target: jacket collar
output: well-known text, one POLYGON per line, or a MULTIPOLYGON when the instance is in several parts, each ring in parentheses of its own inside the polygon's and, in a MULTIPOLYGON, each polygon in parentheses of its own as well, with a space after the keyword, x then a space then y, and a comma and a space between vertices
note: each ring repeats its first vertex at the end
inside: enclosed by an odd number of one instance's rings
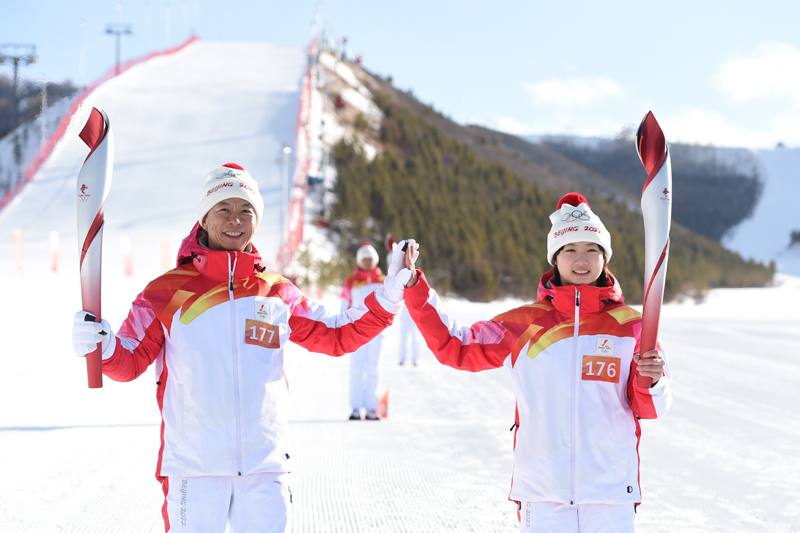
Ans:
POLYGON ((261 256, 252 243, 250 252, 228 251, 221 251, 211 250, 202 244, 207 234, 197 222, 189 235, 183 239, 179 250, 177 264, 180 266, 191 262, 200 273, 212 279, 219 280, 229 280, 232 266, 235 279, 246 279, 254 273, 262 271, 260 266, 261 256))
POLYGON ((556 286, 552 283, 554 276, 554 269, 550 269, 541 278, 537 293, 537 300, 550 299, 558 312, 573 315, 577 299, 577 293, 580 293, 580 315, 599 312, 604 304, 609 302, 624 303, 624 299, 620 285, 614 276, 609 272, 608 279, 608 285, 604 287, 596 287, 588 285, 570 285, 556 286))

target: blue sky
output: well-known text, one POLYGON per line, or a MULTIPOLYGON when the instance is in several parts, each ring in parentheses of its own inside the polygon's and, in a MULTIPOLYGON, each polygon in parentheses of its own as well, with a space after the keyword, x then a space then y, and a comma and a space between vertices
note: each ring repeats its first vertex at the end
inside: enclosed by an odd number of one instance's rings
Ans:
MULTIPOLYGON (((417 1, 338 1, 323 2, 325 26, 331 34, 347 36, 353 53, 362 53, 368 70, 393 77, 395 83, 459 122, 480 124, 516 134, 563 133, 612 137, 625 127, 635 127, 646 112, 652 109, 670 141, 771 149, 779 142, 800 148, 800 31, 800 2, 771 0, 752 1, 678 0, 663 3, 620 0, 557 2, 498 0, 493 2, 417 1)), ((134 34, 123 40, 123 60, 183 42, 193 27, 203 39, 306 44, 310 38, 316 1, 283 1, 135 0, 19 1, 5 8, 0 23, 0 42, 36 43, 40 62, 21 70, 27 78, 80 81, 81 31, 85 41, 85 80, 90 83, 114 64, 114 41, 104 33, 106 23, 121 20, 132 25, 134 34), (165 15, 170 12, 169 43, 165 36, 165 15)), ((11 73, 9 65, 0 65, 0 73, 11 73)))

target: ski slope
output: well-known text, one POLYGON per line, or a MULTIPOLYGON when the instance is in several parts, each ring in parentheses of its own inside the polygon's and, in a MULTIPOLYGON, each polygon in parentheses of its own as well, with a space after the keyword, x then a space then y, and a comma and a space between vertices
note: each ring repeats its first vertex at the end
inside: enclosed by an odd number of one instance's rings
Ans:
POLYGON ((779 148, 772 150, 759 150, 757 154, 766 171, 765 188, 752 217, 739 224, 723 242, 725 246, 739 253, 746 258, 753 258, 763 262, 776 261, 777 272, 800 276, 800 243, 789 249, 791 231, 800 231, 800 222, 793 216, 791 202, 800 195, 800 149, 779 148))
MULTIPOLYGON (((105 380, 103 389, 88 390, 84 363, 71 352, 71 321, 80 304, 75 233, 74 180, 86 151, 77 141, 77 129, 66 137, 33 181, 0 216, 0 337, 3 341, 0 392, 0 532, 163 532, 161 487, 154 479, 160 423, 152 368, 131 384, 105 380), (13 268, 9 236, 15 226, 24 234, 23 270, 13 268), (49 231, 60 231, 62 261, 58 272, 50 271, 49 231)), ((329 358, 289 345, 285 361, 292 405, 291 428, 297 467, 292 480, 294 532, 518 532, 515 509, 507 500, 512 464, 514 396, 506 369, 473 374, 440 366, 426 349, 418 367, 397 366, 397 328, 393 326, 384 345, 381 388, 390 390, 389 418, 379 422, 348 422, 348 357, 329 358)), ((665 306, 661 333, 673 375, 674 405, 664 420, 643 422, 642 477, 644 501, 636 520, 638 532, 800 532, 800 354, 800 278, 780 275, 774 288, 712 290, 703 303, 665 306)), ((167 237, 173 258, 178 242, 192 226, 202 176, 221 162, 238 161, 260 181, 269 213, 280 203, 276 164, 282 138, 293 139, 305 54, 304 49, 251 44, 197 42, 175 55, 144 63, 98 89, 91 103, 108 110, 115 130, 118 158, 107 213, 103 314, 117 329, 135 296, 160 270, 158 243, 167 237), (126 233, 134 242, 134 275, 124 276, 118 242, 126 233)), ((445 309, 464 325, 489 317, 522 303, 513 301, 481 304, 445 299, 445 309)), ((259 228, 255 242, 265 255, 276 249, 277 219, 268 219, 259 228)), ((336 297, 325 302, 338 310, 336 297)))
MULTIPOLYGON (((235 162, 246 168, 258 183, 266 199, 263 219, 255 243, 268 263, 274 263, 279 243, 282 168, 278 162, 284 142, 294 149, 300 92, 307 64, 306 48, 244 43, 217 43, 197 41, 175 54, 157 57, 134 67, 101 85, 84 101, 61 142, 30 183, 0 213, 0 256, 11 257, 11 228, 22 228, 26 254, 33 256, 49 250, 49 232, 58 230, 62 264, 76 264, 78 256, 75 215, 75 180, 89 149, 77 137, 93 106, 108 112, 116 145, 112 190, 105 205, 104 265, 111 269, 122 269, 121 239, 131 240, 135 268, 152 278, 160 273, 161 240, 167 241, 172 256, 194 223, 205 174, 227 162, 235 162)), ((8 268, 7 260, 0 267, 8 268)))

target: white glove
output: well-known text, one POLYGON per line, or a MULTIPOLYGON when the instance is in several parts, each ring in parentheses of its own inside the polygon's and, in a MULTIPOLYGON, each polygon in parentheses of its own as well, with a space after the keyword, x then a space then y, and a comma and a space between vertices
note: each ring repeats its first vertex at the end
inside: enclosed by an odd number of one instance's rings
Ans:
MULTIPOLYGON (((386 277, 384 281, 383 296, 391 303, 397 305, 403 300, 405 288, 412 275, 411 270, 405 267, 404 261, 405 257, 405 253, 403 250, 406 241, 400 241, 393 249, 386 277)), ((406 242, 411 249, 412 263, 416 262, 419 255, 419 244, 414 239, 410 239, 406 242)))
POLYGON ((72 333, 73 349, 78 357, 83 357, 97 349, 97 344, 102 344, 103 356, 103 360, 107 359, 113 355, 113 349, 115 346, 115 337, 110 325, 106 320, 102 319, 100 323, 95 322, 92 314, 82 310, 75 314, 72 333), (108 354, 106 351, 110 344, 111 349, 108 354), (86 321, 87 316, 92 318, 86 321))

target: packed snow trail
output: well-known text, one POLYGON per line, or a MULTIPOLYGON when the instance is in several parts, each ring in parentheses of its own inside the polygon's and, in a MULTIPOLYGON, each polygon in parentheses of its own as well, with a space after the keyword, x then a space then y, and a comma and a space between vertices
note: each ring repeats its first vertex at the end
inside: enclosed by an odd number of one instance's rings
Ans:
MULTIPOLYGON (((297 462, 292 481, 294 532, 437 532, 442 531, 517 532, 514 506, 507 501, 512 465, 513 392, 506 369, 473 374, 440 366, 425 349, 418 367, 397 365, 397 327, 390 328, 382 362, 383 386, 390 389, 390 418, 379 422, 348 421, 348 357, 330 358, 289 345, 286 367, 292 402, 291 428, 297 462)), ((644 499, 636 520, 638 532, 788 532, 800 530, 800 441, 798 333, 800 279, 786 277, 778 288, 713 290, 704 305, 665 305, 662 332, 674 378, 675 403, 666 418, 644 423, 641 449, 644 499)), ((38 278, 3 277, 0 283, 10 304, 0 308, 4 342, 4 365, 0 380, 0 447, 3 451, 0 491, 0 530, 5 532, 108 531, 164 531, 159 509, 164 497, 154 475, 159 439, 159 421, 152 368, 132 383, 105 382, 103 390, 86 389, 85 364, 73 355, 70 343, 71 317, 79 299, 78 284, 64 275, 41 273, 38 278)), ((106 303, 109 321, 116 327, 124 317, 129 303, 147 279, 118 277, 110 280, 106 303)), ((447 300, 447 309, 463 324, 489 317, 518 303, 474 304, 447 300)))

